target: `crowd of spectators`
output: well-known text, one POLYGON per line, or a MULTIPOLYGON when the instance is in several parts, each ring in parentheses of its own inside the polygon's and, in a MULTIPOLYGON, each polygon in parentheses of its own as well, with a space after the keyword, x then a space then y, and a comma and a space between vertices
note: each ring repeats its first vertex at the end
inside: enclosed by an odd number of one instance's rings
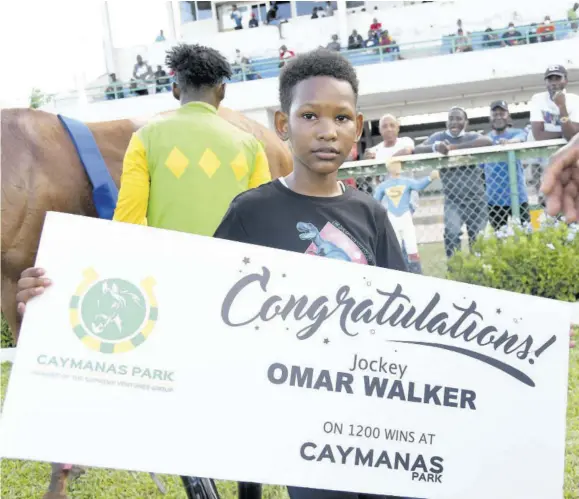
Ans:
MULTIPOLYGON (((154 93, 171 92, 171 87, 172 75, 167 73, 161 65, 157 65, 156 71, 153 71, 152 66, 139 55, 136 58, 136 63, 133 68, 132 76, 127 86, 129 96, 135 96, 150 95, 151 91, 154 93)), ((117 77, 114 72, 109 75, 109 85, 105 90, 105 95, 108 100, 120 99, 125 97, 124 85, 117 77)))
MULTIPOLYGON (((524 30, 516 26, 514 22, 510 22, 504 31, 496 30, 491 27, 487 27, 482 38, 482 47, 489 48, 521 45, 552 41, 556 40, 556 26, 549 15, 546 15, 541 23, 531 23, 528 29, 524 30)), ((469 31, 464 32, 462 20, 458 18, 457 23, 457 31, 448 36, 452 37, 451 52, 465 52, 474 50, 472 40, 473 33, 469 31)), ((575 21, 579 8, 579 3, 575 3, 571 9, 567 12, 568 21, 575 21)), ((577 23, 572 22, 570 26, 573 31, 577 32, 577 23)))
MULTIPOLYGON (((544 74, 546 90, 533 95, 530 102, 530 126, 523 129, 513 127, 508 104, 505 100, 492 101, 489 108, 490 132, 483 134, 468 130, 469 122, 466 110, 460 107, 454 107, 450 109, 445 130, 434 133, 417 146, 410 137, 399 137, 400 127, 397 118, 388 114, 382 117, 379 126, 382 142, 366 150, 363 157, 387 163, 397 156, 404 156, 412 154, 437 153, 445 155, 454 150, 479 148, 486 146, 555 139, 570 140, 579 133, 579 95, 567 92, 568 72, 563 65, 554 65, 547 68, 544 74)), ((446 256, 450 257, 461 246, 462 226, 466 225, 470 245, 489 223, 495 231, 507 225, 509 217, 513 215, 510 177, 507 162, 497 162, 447 167, 440 170, 440 176, 444 198, 444 241, 446 256)), ((522 222, 530 222, 529 200, 522 163, 518 160, 516 166, 519 213, 522 222)), ((361 177, 349 180, 359 189, 372 195, 382 191, 378 188, 388 177, 361 177)), ((417 195, 411 203, 411 212, 417 208, 417 195)), ((400 190, 393 190, 396 196, 400 195, 400 190)))
MULTIPOLYGON (((335 51, 360 51, 367 48, 367 53, 377 54, 381 52, 390 55, 389 60, 399 60, 404 59, 400 46, 389 31, 380 20, 377 6, 375 10, 376 15, 373 19, 366 34, 362 35, 355 28, 348 37, 347 43, 341 40, 337 34, 333 34, 326 46, 327 49, 335 51)), ((527 31, 523 32, 511 21, 506 29, 496 31, 489 27, 482 33, 477 34, 481 39, 480 47, 487 48, 512 46, 530 43, 548 42, 556 39, 556 27, 548 14, 540 25, 533 23, 527 31)), ((464 29, 462 19, 457 19, 457 31, 449 36, 451 40, 449 52, 453 53, 468 52, 473 51, 473 32, 464 29)), ((331 2, 327 2, 326 8, 314 7, 311 18, 313 19, 335 15, 331 2)), ((579 4, 575 4, 568 12, 568 21, 575 21, 579 4)), ((577 23, 572 22, 571 27, 577 31, 577 23)), ((272 11, 276 9, 274 4, 272 11)))
MULTIPOLYGON (((361 51, 365 53, 377 54, 381 52, 388 55, 388 60, 400 60, 404 58, 398 43, 380 19, 380 11, 377 6, 373 8, 375 15, 365 36, 354 29, 346 41, 341 39, 334 33, 325 48, 335 51, 361 51)), ((143 61, 139 54, 130 82, 121 82, 115 74, 109 74, 109 84, 105 91, 106 99, 116 99, 128 96, 148 95, 152 92, 157 93, 170 90, 171 76, 159 65, 154 73, 149 64, 143 61)), ((540 25, 534 23, 524 32, 512 22, 501 32, 488 27, 483 34, 478 34, 482 40, 481 46, 485 48, 501 47, 552 41, 556 39, 556 27, 548 14, 540 25)), ((261 79, 260 70, 267 69, 263 64, 253 64, 260 61, 251 55, 242 55, 238 48, 233 62, 234 74, 240 76, 245 80, 261 79)), ((450 53, 468 52, 473 50, 473 32, 464 29, 462 19, 457 19, 457 31, 450 35, 451 40, 450 53)), ((264 24, 278 26, 282 40, 282 26, 289 21, 279 17, 277 2, 271 2, 264 24)), ((334 16, 335 12, 331 2, 327 1, 324 7, 313 7, 311 19, 334 16)), ((243 29, 243 14, 236 4, 232 4, 230 17, 234 22, 236 31, 243 29)), ((572 30, 577 31, 578 27, 577 18, 579 3, 575 3, 567 12, 567 19, 572 30)), ((282 67, 286 59, 295 56, 296 50, 289 50, 285 44, 280 47, 278 67, 282 67)), ((254 13, 250 12, 249 28, 259 27, 259 22, 254 13)), ((154 42, 167 41, 161 29, 154 42)))

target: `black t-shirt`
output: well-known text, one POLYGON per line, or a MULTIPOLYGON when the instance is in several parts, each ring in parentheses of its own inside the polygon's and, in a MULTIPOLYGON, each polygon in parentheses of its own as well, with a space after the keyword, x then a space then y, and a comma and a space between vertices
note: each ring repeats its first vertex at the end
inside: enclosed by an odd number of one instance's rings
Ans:
POLYGON ((309 254, 397 270, 407 270, 400 247, 384 207, 370 196, 348 187, 343 194, 335 197, 312 197, 299 194, 286 187, 278 179, 256 188, 243 192, 233 200, 214 237, 289 251, 309 254))

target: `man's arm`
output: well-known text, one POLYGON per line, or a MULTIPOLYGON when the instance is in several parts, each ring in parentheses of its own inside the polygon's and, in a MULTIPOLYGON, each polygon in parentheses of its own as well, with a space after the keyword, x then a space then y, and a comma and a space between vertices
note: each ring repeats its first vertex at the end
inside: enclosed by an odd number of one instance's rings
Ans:
MULTIPOLYGON (((559 91, 553 98, 553 100, 559 109, 561 122, 562 132, 563 137, 569 142, 575 135, 579 133, 579 123, 572 121, 575 117, 572 112, 577 110, 575 109, 570 111, 568 108, 568 103, 566 95, 559 91)), ((570 105, 573 106, 574 102, 570 105)))
POLYGON ((409 155, 413 154, 415 146, 414 140, 412 138, 408 137, 404 137, 400 139, 404 141, 404 147, 398 151, 393 154, 392 156, 402 156, 409 155))
POLYGON ((113 220, 122 222, 145 225, 148 205, 150 185, 150 179, 145 148, 138 134, 136 132, 132 137, 124 158, 122 175, 121 175, 119 195, 114 214, 113 220))
POLYGON ((507 143, 519 143, 526 142, 527 140, 527 133, 526 131, 521 129, 517 134, 507 141, 507 143))
POLYGON ((562 122, 562 134, 564 138, 568 141, 570 141, 575 135, 579 134, 579 123, 574 122, 570 120, 569 120, 565 122, 562 122))
POLYGON ((424 141, 419 145, 415 147, 413 153, 416 154, 422 154, 436 152, 434 151, 433 150, 433 144, 435 143, 437 135, 439 134, 433 134, 424 141))
POLYGON ((535 141, 539 141, 559 138, 563 137, 561 132, 552 132, 544 130, 544 121, 532 121, 531 123, 532 127, 532 131, 533 137, 535 141))
POLYGON ((460 144, 452 144, 448 146, 448 150, 454 150, 474 148, 481 147, 492 146, 493 144, 492 140, 487 136, 476 134, 478 136, 472 140, 466 141, 460 144))
POLYGON ((530 106, 530 120, 532 127, 532 134, 535 141, 548 140, 562 137, 561 132, 549 132, 545 131, 544 126, 543 113, 542 115, 541 107, 538 101, 540 97, 536 95, 531 99, 530 106))
POLYGON ((253 171, 249 181, 249 188, 254 188, 271 181, 271 175, 270 173, 268 159, 264 149, 261 144, 262 143, 257 142, 257 150, 255 155, 253 171))

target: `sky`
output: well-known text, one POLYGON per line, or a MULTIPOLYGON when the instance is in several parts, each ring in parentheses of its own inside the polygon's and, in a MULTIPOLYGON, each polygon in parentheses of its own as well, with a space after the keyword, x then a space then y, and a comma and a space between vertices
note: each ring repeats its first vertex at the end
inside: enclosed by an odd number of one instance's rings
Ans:
MULTIPOLYGON (((94 0, 73 0, 29 1, 10 0, 0 2, 0 63, 3 70, 0 80, 0 107, 27 106, 32 88, 38 88, 48 93, 75 89, 77 78, 89 82, 106 73, 103 41, 102 2, 94 0)), ((152 43, 160 29, 165 29, 168 24, 165 1, 147 0, 116 0, 108 3, 114 45, 118 47, 152 43)))

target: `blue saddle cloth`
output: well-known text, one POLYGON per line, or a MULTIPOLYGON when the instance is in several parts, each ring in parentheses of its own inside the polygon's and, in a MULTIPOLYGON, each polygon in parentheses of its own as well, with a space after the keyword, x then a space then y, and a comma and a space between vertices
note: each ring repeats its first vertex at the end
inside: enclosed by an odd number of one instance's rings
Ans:
POLYGON ((112 220, 118 197, 118 190, 108 170, 92 133, 85 123, 58 114, 58 117, 71 138, 81 162, 88 176, 93 188, 93 199, 99 218, 112 220))

